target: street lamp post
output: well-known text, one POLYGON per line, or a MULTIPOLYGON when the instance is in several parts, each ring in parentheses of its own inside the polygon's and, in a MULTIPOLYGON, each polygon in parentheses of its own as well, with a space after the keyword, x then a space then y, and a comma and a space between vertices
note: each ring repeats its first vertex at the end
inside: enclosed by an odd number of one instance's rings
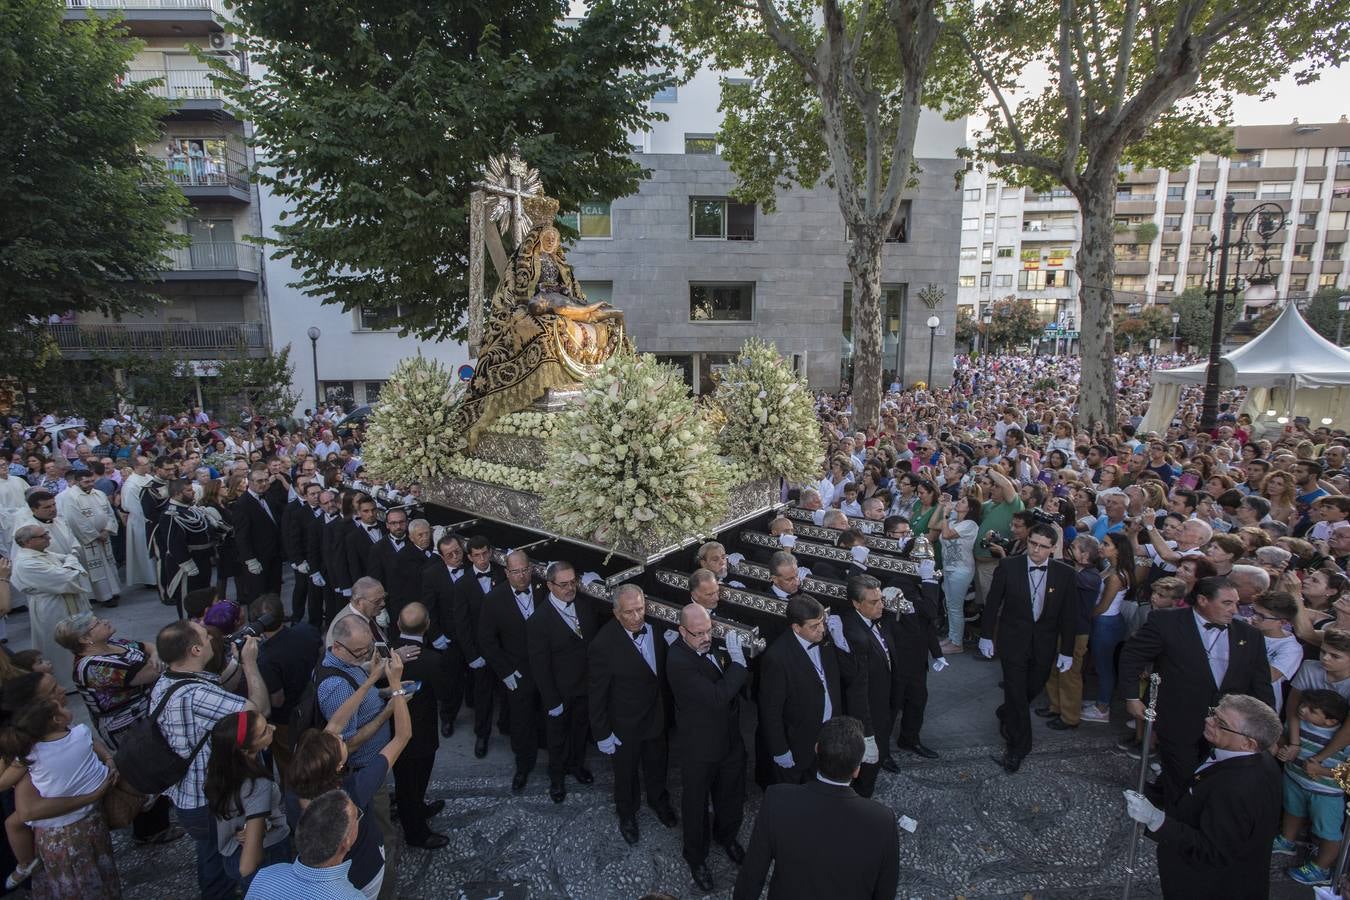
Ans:
POLYGON ((1350 311, 1350 295, 1343 295, 1338 298, 1337 306, 1338 304, 1339 317, 1336 342, 1338 346, 1342 346, 1342 340, 1343 328, 1346 314, 1350 311))
POLYGON ((982 355, 987 355, 990 351, 992 346, 989 331, 992 321, 993 315, 991 307, 986 306, 981 315, 981 320, 985 327, 981 348, 982 355))
POLYGON ((1272 238, 1288 224, 1285 208, 1273 202, 1262 202, 1245 214, 1239 224, 1234 210, 1235 198, 1230 194, 1225 198, 1222 225, 1222 242, 1217 235, 1212 235, 1207 251, 1209 257, 1206 296, 1213 300, 1213 315, 1200 425, 1203 431, 1213 431, 1217 420, 1224 312, 1229 299, 1236 303, 1238 294, 1246 287, 1248 300, 1274 299, 1274 278, 1270 272, 1272 238), (1254 256, 1255 270, 1244 284, 1241 269, 1242 261, 1254 256), (1246 235, 1253 227, 1261 243, 1254 244, 1246 235), (1234 260, 1231 281, 1229 275, 1230 258, 1234 260), (1232 235, 1234 224, 1238 224, 1236 240, 1232 235), (1217 279, 1214 271, 1217 257, 1217 279))
POLYGON ((926 383, 930 392, 933 390, 933 369, 935 337, 936 331, 940 324, 940 319, 935 315, 928 318, 926 324, 930 331, 930 344, 928 360, 927 379, 926 383))
POLYGON ((315 413, 317 415, 322 403, 320 395, 317 359, 317 342, 321 335, 320 329, 316 326, 310 326, 307 331, 307 335, 311 341, 312 349, 313 375, 315 398, 315 413))
POLYGON ((1065 345, 1065 355, 1070 355, 1072 348, 1072 339, 1071 335, 1076 331, 1076 319, 1073 313, 1068 313, 1066 320, 1065 345))
POLYGON ((1175 353, 1179 353, 1178 335, 1178 330, 1180 318, 1180 314, 1173 313, 1171 317, 1173 328, 1172 338, 1173 352, 1175 353))

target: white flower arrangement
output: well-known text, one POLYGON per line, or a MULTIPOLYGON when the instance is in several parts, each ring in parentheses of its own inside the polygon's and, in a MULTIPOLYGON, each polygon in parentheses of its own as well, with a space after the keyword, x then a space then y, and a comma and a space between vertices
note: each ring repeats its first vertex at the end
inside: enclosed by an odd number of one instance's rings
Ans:
POLYGON ((580 402, 558 415, 546 466, 547 486, 542 513, 557 531, 585 537, 605 545, 628 543, 648 544, 709 533, 728 508, 729 471, 717 455, 715 432, 695 402, 677 369, 659 364, 652 355, 627 352, 614 355, 584 386, 580 402))
POLYGON ((461 454, 456 454, 449 459, 450 472, 453 476, 501 486, 523 491, 542 494, 547 486, 547 479, 543 472, 483 460, 465 456, 461 454))
POLYGON ((719 378, 713 400, 720 407, 724 421, 720 437, 722 452, 729 459, 746 467, 754 478, 782 479, 797 483, 812 481, 818 477, 824 453, 819 421, 814 410, 814 399, 804 378, 793 372, 773 346, 757 338, 752 338, 744 345, 737 365, 729 368, 719 378))
POLYGON ((498 418, 488 427, 486 431, 502 434, 527 436, 545 440, 551 437, 556 428, 557 415, 553 413, 529 412, 516 412, 498 418))
POLYGON ((464 390, 464 385, 437 361, 419 355, 400 360, 381 391, 380 398, 368 422, 363 450, 363 464, 382 480, 405 482, 433 480, 450 474, 452 412, 464 390))

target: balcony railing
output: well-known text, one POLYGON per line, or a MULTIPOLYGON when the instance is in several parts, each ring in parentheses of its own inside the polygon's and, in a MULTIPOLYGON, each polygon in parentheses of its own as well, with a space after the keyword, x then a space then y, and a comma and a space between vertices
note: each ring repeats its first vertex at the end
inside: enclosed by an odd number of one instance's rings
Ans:
POLYGON ((151 93, 162 98, 175 101, 206 100, 226 100, 225 96, 211 80, 210 70, 200 69, 133 69, 128 71, 127 80, 133 83, 155 80, 159 82, 151 88, 151 93))
POLYGON ((152 324, 83 324, 48 324, 48 330, 63 353, 170 352, 216 352, 240 349, 259 352, 265 348, 262 323, 152 324))
POLYGON ((223 4, 217 0, 64 0, 67 9, 99 9, 118 10, 122 9, 145 10, 210 10, 223 15, 224 11, 223 4))
POLYGON ((247 168, 243 160, 232 156, 222 158, 208 155, 186 157, 180 154, 168 159, 155 156, 155 161, 167 168, 169 176, 181 187, 230 187, 242 190, 248 190, 247 168))
POLYGON ((259 271, 257 248, 240 242, 198 242, 184 248, 174 248, 168 252, 169 260, 168 268, 172 271, 185 271, 238 270, 255 273, 259 271))

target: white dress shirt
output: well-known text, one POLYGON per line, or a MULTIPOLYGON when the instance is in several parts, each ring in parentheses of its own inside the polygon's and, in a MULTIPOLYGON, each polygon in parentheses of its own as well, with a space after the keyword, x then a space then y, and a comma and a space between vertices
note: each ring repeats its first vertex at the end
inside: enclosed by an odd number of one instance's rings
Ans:
POLYGON ((828 682, 824 672, 820 646, 804 639, 794 631, 793 635, 804 650, 815 670, 821 683, 824 699, 822 717, 822 723, 828 721, 832 716, 832 704, 828 689, 828 682))

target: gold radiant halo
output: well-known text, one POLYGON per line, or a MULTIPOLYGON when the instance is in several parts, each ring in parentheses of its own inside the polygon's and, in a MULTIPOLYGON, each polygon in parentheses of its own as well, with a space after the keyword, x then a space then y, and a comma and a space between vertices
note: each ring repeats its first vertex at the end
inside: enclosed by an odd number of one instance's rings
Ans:
MULTIPOLYGON (((485 166, 483 184, 488 189, 487 208, 489 218, 498 226, 500 232, 505 234, 510 227, 513 207, 512 196, 504 196, 505 192, 519 191, 523 195, 538 195, 543 193, 543 183, 537 170, 529 166, 517 156, 501 154, 489 158, 485 166), (513 176, 519 179, 518 187, 513 187, 511 181, 513 176)), ((527 232, 534 224, 530 218, 528 206, 524 206, 522 233, 527 232)))

